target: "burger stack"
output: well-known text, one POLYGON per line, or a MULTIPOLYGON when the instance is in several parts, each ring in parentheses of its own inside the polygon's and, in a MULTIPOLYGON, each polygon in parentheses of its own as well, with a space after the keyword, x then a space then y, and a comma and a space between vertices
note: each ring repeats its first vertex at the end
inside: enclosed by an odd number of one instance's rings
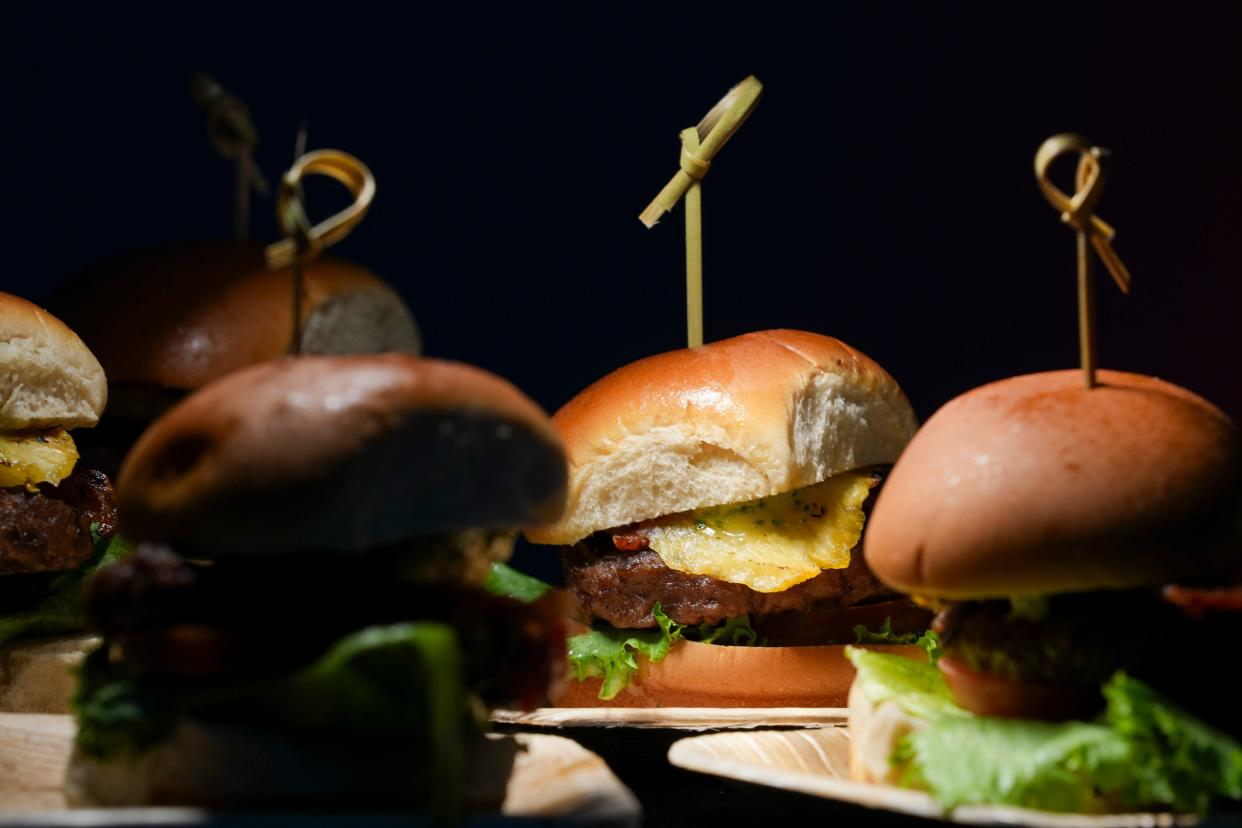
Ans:
POLYGON ((564 507, 565 463, 559 439, 538 407, 505 381, 471 366, 399 355, 287 358, 238 371, 177 403, 144 434, 122 467, 117 487, 125 528, 139 543, 133 556, 99 574, 88 591, 88 615, 105 642, 87 661, 77 699, 79 731, 69 778, 70 796, 79 803, 215 805, 428 804, 441 818, 465 804, 495 806, 503 794, 505 758, 480 738, 479 715, 494 705, 528 707, 540 702, 564 670, 563 611, 552 598, 526 605, 481 591, 491 563, 509 556, 515 527, 553 521, 564 507))
POLYGON ((139 435, 159 416, 190 393, 234 371, 296 351, 307 354, 420 352, 420 336, 409 310, 394 289, 367 269, 328 252, 305 264, 301 340, 292 344, 291 272, 267 270, 263 246, 234 240, 168 244, 111 257, 89 268, 57 291, 50 304, 93 350, 108 376, 109 411, 82 447, 85 454, 113 474, 139 435))
POLYGON ((576 619, 592 629, 570 639, 570 659, 576 678, 558 702, 565 706, 843 707, 853 671, 841 645, 860 640, 856 629, 886 631, 875 639, 889 645, 913 644, 931 617, 871 574, 857 550, 870 505, 890 466, 916 431, 916 419, 898 384, 876 362, 837 339, 803 331, 777 330, 752 333, 707 345, 653 356, 621 368, 582 391, 552 418, 569 455, 569 504, 560 522, 525 533, 535 543, 560 545, 576 619))
POLYGON ((1098 387, 1086 388, 1077 370, 1016 377, 974 389, 947 404, 929 420, 897 463, 876 506, 865 547, 867 563, 883 582, 940 608, 935 624, 943 652, 937 666, 898 661, 877 653, 852 652, 860 674, 850 693, 851 768, 855 778, 925 788, 947 807, 976 802, 1078 812, 1166 809, 1203 812, 1217 798, 1242 799, 1242 746, 1226 733, 1242 732, 1230 679, 1232 652, 1242 630, 1242 593, 1235 582, 1242 567, 1242 455, 1237 427, 1223 412, 1193 392, 1155 378, 1113 371, 1098 371, 1098 387))
POLYGON ((66 713, 72 680, 71 667, 98 641, 86 633, 81 596, 89 575, 124 552, 124 543, 115 539, 117 518, 112 485, 106 475, 81 463, 71 430, 94 426, 107 402, 107 384, 99 362, 73 331, 49 313, 17 296, 0 293, 0 626, 0 712, 66 713))

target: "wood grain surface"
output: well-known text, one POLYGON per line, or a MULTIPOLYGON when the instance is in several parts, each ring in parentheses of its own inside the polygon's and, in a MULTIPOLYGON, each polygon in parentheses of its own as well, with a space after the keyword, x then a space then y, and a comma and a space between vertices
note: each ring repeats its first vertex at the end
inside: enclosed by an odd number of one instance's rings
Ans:
MULTIPOLYGON (((152 824, 183 825, 222 824, 221 815, 195 809, 172 808, 68 810, 61 789, 74 737, 74 725, 70 716, 34 714, 0 714, 0 825, 19 824, 101 826, 152 824)), ((553 823, 628 826, 639 825, 641 809, 633 793, 620 782, 600 757, 565 737, 542 734, 491 735, 489 739, 514 741, 519 749, 511 769, 500 814, 479 815, 468 822, 473 825, 503 824, 503 817, 546 819, 553 823)), ((263 814, 229 814, 224 821, 230 824, 298 823, 299 815, 263 814)), ((385 824, 395 819, 406 825, 410 815, 341 813, 339 824, 385 824)))

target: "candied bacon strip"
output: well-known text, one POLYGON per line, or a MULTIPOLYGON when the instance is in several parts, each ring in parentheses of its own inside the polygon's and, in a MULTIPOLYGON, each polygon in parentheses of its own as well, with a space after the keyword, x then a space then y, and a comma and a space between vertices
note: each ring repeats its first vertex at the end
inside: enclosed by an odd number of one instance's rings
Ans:
POLYGON ((97 524, 96 531, 100 537, 109 538, 116 534, 118 520, 116 498, 111 481, 103 472, 83 467, 80 463, 72 474, 55 487, 48 487, 43 490, 48 497, 64 502, 76 510, 89 535, 89 528, 92 523, 97 524))

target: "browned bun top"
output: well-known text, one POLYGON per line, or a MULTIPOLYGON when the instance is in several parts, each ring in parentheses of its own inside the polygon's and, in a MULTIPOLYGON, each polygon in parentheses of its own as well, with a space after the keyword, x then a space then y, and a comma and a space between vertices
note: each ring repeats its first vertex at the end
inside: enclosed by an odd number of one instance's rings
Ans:
POLYGON ((559 440, 541 409, 504 379, 467 365, 400 354, 284 358, 236 372, 191 395, 155 422, 137 443, 121 469, 117 486, 123 529, 130 537, 174 542, 209 551, 270 552, 354 552, 398 542, 412 537, 453 532, 468 528, 507 528, 556 520, 564 504, 565 464, 559 440))
POLYGON ((1154 378, 1113 371, 1098 371, 1099 386, 1087 391, 1080 371, 1070 370, 1015 377, 977 388, 949 402, 923 426, 887 479, 868 523, 864 544, 867 564, 889 586, 908 593, 951 598, 993 597, 1140 586, 1210 574, 1242 562, 1239 510, 1239 437, 1233 422, 1216 407, 1188 390, 1154 378))
MULTIPOLYGON (((289 353, 292 333, 291 270, 267 271, 262 245, 228 240, 165 245, 115 257, 85 272, 58 293, 55 307, 97 355, 112 384, 145 383, 172 389, 195 389, 235 370, 289 353)), ((418 331, 400 297, 385 283, 363 267, 327 254, 305 266, 303 353, 418 352, 418 331)))
POLYGON ((569 503, 563 520, 554 526, 526 532, 537 543, 570 544, 594 532, 700 507, 753 500, 819 482, 830 476, 864 466, 895 461, 918 425, 910 405, 894 379, 871 359, 837 339, 803 331, 775 330, 751 333, 699 347, 655 355, 624 366, 588 387, 558 411, 552 421, 565 443, 570 465, 569 503))

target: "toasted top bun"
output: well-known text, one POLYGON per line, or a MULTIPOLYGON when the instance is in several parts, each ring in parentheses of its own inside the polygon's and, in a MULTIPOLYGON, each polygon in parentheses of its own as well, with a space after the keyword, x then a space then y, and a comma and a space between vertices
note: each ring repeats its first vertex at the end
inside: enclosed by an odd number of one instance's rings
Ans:
POLYGON ((1203 575, 1242 562, 1242 540, 1239 536, 1239 437, 1233 422, 1217 408, 1186 389, 1153 378, 1112 371, 1097 372, 1099 386, 1087 391, 1078 370, 1019 376, 977 388, 949 402, 926 423, 887 478, 868 523, 863 547, 868 565, 882 581, 901 592, 960 599, 1132 587, 1203 575))
POLYGON ((915 416, 899 385, 875 362, 837 339, 802 331, 774 330, 747 334, 694 349, 683 349, 639 360, 597 381, 565 405, 552 419, 569 455, 569 503, 563 520, 551 527, 528 529, 526 535, 534 543, 571 544, 594 532, 696 508, 755 499, 809 485, 854 468, 894 462, 917 428, 915 416))
POLYGON ((101 364, 74 331, 48 312, 22 298, 6 293, 0 293, 0 379, 0 430, 94 426, 107 402, 107 383, 101 364))
MULTIPOLYGON (((227 241, 170 244, 112 258, 87 271, 58 293, 56 309, 94 350, 113 384, 144 383, 171 389, 196 389, 235 370, 289 353, 292 333, 291 270, 267 271, 262 245, 227 241)), ((303 353, 419 352, 419 334, 405 304, 387 284, 361 266, 326 254, 304 267, 303 353)))
POLYGON ((208 553, 356 552, 421 536, 475 528, 505 528, 556 520, 564 504, 565 462, 559 440, 541 409, 505 380, 472 366, 399 354, 361 356, 293 357, 261 364, 230 375, 189 396, 152 425, 137 442, 120 471, 117 488, 123 531, 130 537, 171 542, 208 553))

